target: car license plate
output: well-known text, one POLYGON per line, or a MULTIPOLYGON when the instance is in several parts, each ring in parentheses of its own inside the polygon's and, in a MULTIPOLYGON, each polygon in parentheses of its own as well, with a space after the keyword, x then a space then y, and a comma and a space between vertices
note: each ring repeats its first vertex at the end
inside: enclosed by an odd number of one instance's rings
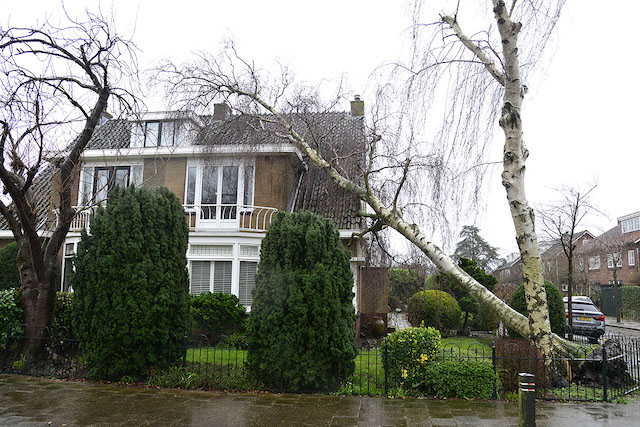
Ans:
POLYGON ((577 320, 584 321, 590 321, 593 319, 589 317, 579 317, 581 316, 577 317, 577 320))

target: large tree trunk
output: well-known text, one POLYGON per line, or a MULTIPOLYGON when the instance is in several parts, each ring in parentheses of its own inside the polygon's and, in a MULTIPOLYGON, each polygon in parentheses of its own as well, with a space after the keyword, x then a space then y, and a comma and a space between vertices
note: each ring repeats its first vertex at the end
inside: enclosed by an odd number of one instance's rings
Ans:
POLYGON ((521 83, 517 44, 521 24, 512 22, 502 0, 494 0, 494 12, 502 42, 505 71, 505 82, 504 103, 499 123, 505 134, 506 139, 504 149, 502 181, 507 193, 507 197, 516 230, 517 240, 522 260, 524 285, 529 317, 530 339, 540 345, 546 356, 551 355, 553 349, 546 295, 539 247, 534 224, 534 213, 527 200, 524 186, 525 164, 528 153, 524 146, 522 136, 521 105, 524 94, 524 87, 521 83))

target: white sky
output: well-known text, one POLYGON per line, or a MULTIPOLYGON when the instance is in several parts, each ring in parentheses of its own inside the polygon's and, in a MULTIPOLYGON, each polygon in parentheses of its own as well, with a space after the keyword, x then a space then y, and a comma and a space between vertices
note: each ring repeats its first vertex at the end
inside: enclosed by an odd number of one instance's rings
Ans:
MULTIPOLYGON (((640 88, 633 79, 637 62, 636 29, 623 17, 640 17, 640 1, 620 0, 603 9, 601 0, 568 0, 559 27, 554 56, 537 88, 532 86, 524 104, 523 119, 526 143, 530 153, 526 176, 528 196, 531 203, 544 203, 554 196, 551 187, 562 184, 576 185, 596 179, 599 184, 593 196, 594 201, 609 217, 592 217, 590 228, 595 234, 614 225, 616 217, 640 210, 640 203, 636 187, 640 149, 638 133, 633 131, 640 116, 637 101, 640 97, 640 88)), ((275 58, 293 70, 298 80, 313 84, 323 79, 336 80, 342 75, 347 76, 351 92, 367 94, 366 82, 371 72, 383 62, 396 60, 405 40, 403 32, 411 23, 406 3, 398 1, 367 0, 307 2, 303 1, 192 1, 141 1, 102 1, 103 12, 114 8, 119 31, 132 36, 141 51, 138 57, 141 67, 149 66, 163 57, 178 61, 190 58, 192 52, 203 51, 216 52, 223 37, 233 37, 242 56, 253 60, 258 64, 272 64, 275 58)), ((487 207, 481 207, 476 222, 486 240, 507 252, 516 251, 514 230, 500 179, 500 167, 487 180, 487 207)), ((60 2, 49 0, 24 1, 0 0, 1 25, 34 25, 46 16, 58 17, 61 10, 60 2)), ((65 1, 66 8, 73 16, 96 1, 65 1)), ((501 130, 497 131, 494 161, 501 160, 501 130)), ((162 108, 151 100, 150 108, 162 108)))

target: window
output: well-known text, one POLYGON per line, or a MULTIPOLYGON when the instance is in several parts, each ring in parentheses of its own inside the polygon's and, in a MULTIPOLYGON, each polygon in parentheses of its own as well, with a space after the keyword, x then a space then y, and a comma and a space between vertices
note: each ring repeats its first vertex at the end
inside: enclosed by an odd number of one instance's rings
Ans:
POLYGON ((610 254, 607 254, 607 264, 608 268, 614 268, 614 263, 616 268, 622 267, 622 258, 621 253, 614 253, 610 254))
POLYGON ((69 282, 71 273, 73 272, 74 268, 72 259, 76 252, 76 243, 66 243, 64 246, 63 263, 62 270, 63 272, 62 277, 61 292, 71 292, 72 290, 69 282))
POLYGON ((600 269, 600 262, 601 264, 600 256, 591 256, 593 257, 589 257, 589 270, 595 270, 600 269))
POLYGON ((156 121, 138 122, 133 124, 131 134, 131 147, 158 147, 179 146, 187 144, 187 122, 180 120, 170 120, 168 121, 156 121))
POLYGON ((628 250, 628 265, 630 266, 634 266, 635 264, 635 252, 634 250, 630 250, 629 252, 628 250))
POLYGON ((142 168, 139 164, 129 166, 109 166, 87 167, 83 168, 81 175, 78 201, 80 205, 87 206, 94 203, 102 203, 107 200, 110 193, 117 187, 126 187, 130 185, 139 185, 142 181, 142 168))
POLYGON ((220 219, 236 219, 238 205, 252 206, 253 202, 254 190, 254 166, 250 164, 224 164, 220 165, 202 164, 188 166, 187 170, 185 194, 185 204, 189 206, 197 206, 201 213, 200 218, 205 220, 220 219))
POLYGON ((245 306, 249 306, 252 305, 252 292, 255 287, 255 277, 257 269, 257 262, 240 261, 239 290, 239 302, 245 306))
POLYGON ((580 271, 584 271, 584 261, 583 259, 579 259, 579 269, 580 271))
POLYGON ((191 294, 199 294, 209 292, 231 294, 232 274, 232 261, 194 261, 191 261, 191 294))
POLYGON ((640 230, 640 216, 636 216, 636 217, 631 218, 620 221, 621 229, 622 233, 627 233, 635 231, 640 230))

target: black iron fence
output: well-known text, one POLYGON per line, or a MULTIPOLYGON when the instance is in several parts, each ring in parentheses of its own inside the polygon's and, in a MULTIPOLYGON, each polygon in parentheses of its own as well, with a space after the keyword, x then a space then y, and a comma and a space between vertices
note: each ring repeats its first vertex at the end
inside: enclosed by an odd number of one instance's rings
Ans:
MULTIPOLYGON (((370 342, 360 348, 356 357, 354 374, 344 380, 339 389, 326 390, 343 394, 381 396, 392 395, 425 394, 426 366, 433 362, 446 361, 471 362, 496 374, 490 398, 516 398, 519 372, 529 372, 537 377, 538 398, 550 400, 610 401, 640 389, 640 338, 608 334, 596 344, 577 343, 570 354, 558 354, 547 360, 538 348, 524 340, 501 338, 491 341, 462 344, 457 340, 443 340, 443 346, 432 356, 416 354, 409 343, 402 353, 392 353, 380 343, 370 342)), ((170 338, 170 344, 182 343, 181 356, 169 362, 168 367, 151 372, 149 382, 158 386, 234 390, 249 390, 266 389, 263 385, 253 380, 247 368, 248 351, 241 337, 224 337, 212 342, 205 334, 193 338, 181 333, 170 338)), ((83 360, 77 340, 69 336, 68 328, 43 329, 33 333, 23 326, 6 329, 0 348, 0 372, 63 378, 86 378, 89 372, 83 360)), ((288 391, 284 388, 274 391, 288 391)))

